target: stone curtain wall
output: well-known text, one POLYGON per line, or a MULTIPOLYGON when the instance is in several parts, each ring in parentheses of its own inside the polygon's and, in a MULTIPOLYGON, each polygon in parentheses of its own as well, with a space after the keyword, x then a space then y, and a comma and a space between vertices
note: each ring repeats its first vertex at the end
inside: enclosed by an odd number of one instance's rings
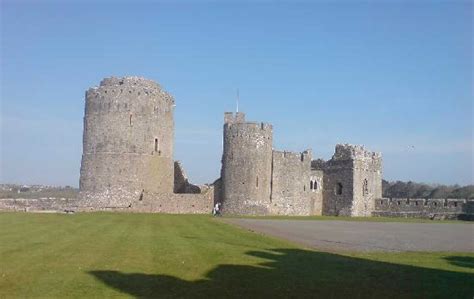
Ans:
POLYGON ((15 211, 28 212, 32 211, 39 212, 54 211, 52 212, 60 211, 62 212, 66 210, 77 210, 81 202, 79 199, 52 198, 27 199, 0 199, 0 211, 15 211))
POLYGON ((451 219, 474 220, 474 200, 450 199, 425 199, 389 198, 382 198, 374 201, 375 205, 375 210, 372 214, 373 216, 396 217, 412 217, 436 219, 451 219))
POLYGON ((261 123, 245 122, 244 114, 239 112, 234 119, 232 113, 225 113, 224 136, 224 144, 221 175, 222 183, 222 209, 223 213, 231 214, 250 215, 265 215, 269 213, 268 208, 270 201, 272 162, 272 125, 261 123))
POLYGON ((149 193, 151 194, 145 194, 142 201, 135 202, 132 206, 132 211, 143 212, 175 214, 211 214, 212 212, 214 201, 214 188, 208 187, 199 194, 177 194, 165 195, 149 193))
POLYGON ((311 177, 311 161, 312 155, 310 151, 306 151, 301 153, 273 151, 272 184, 271 196, 270 213, 278 215, 296 215, 305 216, 313 214, 314 201, 312 203, 312 191, 310 187, 311 177))
POLYGON ((146 79, 135 77, 124 78, 106 78, 101 82, 99 87, 90 88, 86 93, 86 101, 84 121, 83 150, 81 169, 80 188, 82 192, 115 192, 119 190, 124 190, 133 197, 128 200, 134 200, 143 190, 149 192, 172 193, 174 176, 173 155, 173 145, 174 123, 173 117, 174 99, 156 83, 146 79))
POLYGON ((171 194, 143 193, 138 199, 126 201, 127 200, 114 200, 114 196, 106 197, 95 194, 98 197, 91 197, 88 201, 81 199, 60 199, 56 198, 34 199, 0 199, 0 210, 5 211, 40 212, 61 212, 72 211, 83 212, 106 211, 131 212, 157 213, 180 214, 211 214, 214 201, 214 191, 212 187, 204 187, 201 194, 171 194))

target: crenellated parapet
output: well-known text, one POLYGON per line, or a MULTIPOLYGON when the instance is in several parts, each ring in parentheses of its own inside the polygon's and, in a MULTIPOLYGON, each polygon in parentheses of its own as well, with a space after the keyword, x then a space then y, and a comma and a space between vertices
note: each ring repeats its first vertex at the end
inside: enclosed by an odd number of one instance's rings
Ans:
POLYGON ((374 152, 367 150, 363 145, 341 144, 337 144, 335 148, 335 152, 331 160, 358 160, 356 159, 365 160, 378 160, 382 158, 382 154, 378 152, 374 152))
POLYGON ((86 115, 91 114, 113 114, 124 113, 130 115, 135 116, 141 115, 146 116, 150 115, 157 117, 162 114, 172 112, 175 104, 174 98, 168 93, 158 84, 150 80, 138 77, 113 77, 103 79, 99 86, 93 87, 86 91, 86 107, 85 111, 86 115))
POLYGON ((298 162, 305 162, 310 164, 308 165, 311 165, 312 157, 312 151, 309 149, 302 152, 281 151, 273 150, 273 155, 274 159, 277 158, 282 159, 286 159, 295 163, 298 162))
POLYGON ((236 112, 235 116, 233 112, 225 112, 224 115, 224 124, 244 123, 245 123, 245 113, 241 112, 236 112))
POLYGON ((474 220, 474 200, 464 199, 449 199, 415 198, 381 198, 375 200, 375 209, 373 213, 374 216, 395 217, 416 217, 436 219, 455 219, 474 220))
POLYGON ((142 88, 147 88, 162 89, 160 85, 156 82, 142 77, 136 76, 129 76, 127 77, 111 77, 105 78, 101 80, 100 85, 101 87, 112 86, 134 86, 142 88))

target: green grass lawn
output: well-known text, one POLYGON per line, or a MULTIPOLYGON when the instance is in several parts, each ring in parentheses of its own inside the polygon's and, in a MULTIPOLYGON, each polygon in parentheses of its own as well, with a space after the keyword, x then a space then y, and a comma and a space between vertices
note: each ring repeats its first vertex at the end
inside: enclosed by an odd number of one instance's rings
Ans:
POLYGON ((440 298, 471 298, 474 294, 474 254, 446 253, 330 253, 308 250, 287 242, 263 236, 239 229, 208 216, 100 213, 66 215, 57 214, 0 213, 0 298, 13 297, 126 297, 204 297, 249 298, 274 297, 393 298, 407 297, 440 298))

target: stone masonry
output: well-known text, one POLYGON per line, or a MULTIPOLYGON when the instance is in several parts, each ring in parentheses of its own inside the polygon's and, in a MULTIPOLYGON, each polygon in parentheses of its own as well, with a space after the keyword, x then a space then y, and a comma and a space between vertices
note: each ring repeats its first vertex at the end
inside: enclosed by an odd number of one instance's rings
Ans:
POLYGON ((368 151, 363 147, 351 145, 337 145, 334 156, 327 162, 321 161, 312 165, 324 173, 323 215, 364 216, 370 216, 374 208, 374 200, 382 197, 382 162, 380 154, 368 151))
POLYGON ((222 180, 223 211, 230 214, 238 214, 263 215, 268 214, 268 205, 270 201, 271 191, 272 169, 272 126, 264 123, 245 122, 245 115, 242 113, 237 113, 234 119, 231 113, 225 113, 224 136, 224 143, 221 174, 222 180))
POLYGON ((174 120, 173 121, 174 99, 157 84, 152 81, 136 77, 108 78, 103 80, 98 87, 89 89, 86 93, 83 142, 83 152, 81 168, 80 185, 80 191, 97 193, 118 190, 122 193, 127 193, 133 198, 138 198, 142 192, 172 193, 174 177, 173 150, 174 120))
POLYGON ((98 87, 90 88, 86 93, 86 100, 84 121, 83 152, 81 167, 80 186, 81 198, 79 208, 83 210, 125 210, 178 213, 186 212, 209 213, 212 209, 214 198, 212 186, 197 186, 189 183, 181 163, 173 161, 174 133, 174 113, 175 101, 162 87, 153 81, 137 77, 127 77, 119 78, 111 77, 103 80, 98 87))
POLYGON ((315 190, 311 190, 311 161, 312 155, 311 151, 305 151, 301 153, 284 152, 273 150, 272 173, 272 185, 270 207, 269 211, 271 214, 286 215, 310 215, 314 214, 315 198, 315 190))
POLYGON ((273 150, 271 125, 263 123, 247 122, 244 114, 240 112, 235 115, 227 111, 224 116, 224 145, 222 161, 222 189, 221 200, 225 214, 271 215, 322 215, 370 216, 374 208, 374 200, 382 197, 382 163, 380 154, 367 151, 361 146, 347 145, 337 145, 334 155, 330 161, 312 160, 311 149, 298 153, 273 150))

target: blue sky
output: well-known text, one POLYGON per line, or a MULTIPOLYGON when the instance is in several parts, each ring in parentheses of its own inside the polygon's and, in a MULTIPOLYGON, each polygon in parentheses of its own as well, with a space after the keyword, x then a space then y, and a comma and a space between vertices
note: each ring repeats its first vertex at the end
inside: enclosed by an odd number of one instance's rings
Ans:
POLYGON ((36 183, 77 186, 82 148, 82 119, 84 111, 84 91, 108 76, 139 75, 157 81, 176 98, 175 159, 182 161, 192 181, 200 183, 211 182, 219 175, 222 146, 223 112, 235 110, 235 90, 240 89, 240 110, 247 112, 247 119, 268 122, 274 124, 274 148, 299 151, 312 147, 314 157, 330 158, 336 143, 364 144, 370 149, 384 153, 384 178, 391 180, 410 180, 432 183, 473 183, 474 156, 473 151, 473 4, 469 1, 405 1, 233 2, 179 2, 101 1, 35 2, 3 0, 1 4, 1 165, 0 182, 36 183))

